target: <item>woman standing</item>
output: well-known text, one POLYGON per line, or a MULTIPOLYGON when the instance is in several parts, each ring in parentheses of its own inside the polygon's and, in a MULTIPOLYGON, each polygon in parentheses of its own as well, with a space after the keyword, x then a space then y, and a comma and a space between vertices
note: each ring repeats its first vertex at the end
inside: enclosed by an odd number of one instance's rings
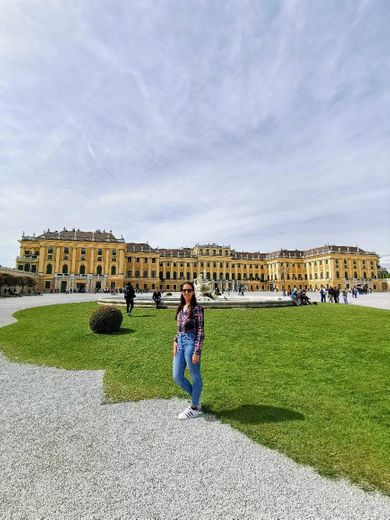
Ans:
POLYGON ((191 404, 182 412, 178 416, 179 419, 188 419, 197 417, 201 413, 200 398, 202 387, 202 380, 200 366, 200 359, 204 336, 204 314, 203 310, 197 303, 193 283, 189 282, 185 282, 181 287, 181 300, 176 312, 176 317, 178 332, 173 342, 173 375, 174 381, 186 391, 191 396, 191 404), (186 365, 188 368, 191 376, 192 384, 184 375, 186 365))

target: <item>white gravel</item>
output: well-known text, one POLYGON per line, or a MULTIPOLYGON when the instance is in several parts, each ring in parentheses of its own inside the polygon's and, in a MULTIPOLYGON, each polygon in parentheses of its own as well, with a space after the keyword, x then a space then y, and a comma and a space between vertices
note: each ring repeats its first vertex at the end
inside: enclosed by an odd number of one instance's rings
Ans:
MULTIPOLYGON (((345 481, 329 480, 319 476, 310 468, 300 466, 281 454, 256 444, 240 433, 209 416, 186 422, 177 421, 176 416, 185 403, 179 399, 105 404, 102 389, 103 372, 71 371, 10 362, 0 354, 0 519, 9 519, 149 519, 343 519, 370 520, 390 518, 390 500, 378 493, 367 493, 345 481)), ((0 311, 3 323, 9 314, 0 300, 0 311)), ((29 298, 20 298, 20 305, 28 303, 29 298)))

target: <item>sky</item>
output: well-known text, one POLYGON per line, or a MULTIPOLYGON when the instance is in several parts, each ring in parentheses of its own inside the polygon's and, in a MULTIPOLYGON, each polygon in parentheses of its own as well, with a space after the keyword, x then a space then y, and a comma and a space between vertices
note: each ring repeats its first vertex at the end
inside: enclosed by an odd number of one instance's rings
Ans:
POLYGON ((353 245, 381 254, 381 264, 390 266, 390 37, 390 3, 386 0, 206 0, 0 0, 0 266, 14 266, 22 233, 39 234, 48 229, 112 230, 115 236, 161 248, 190 247, 197 243, 219 243, 240 251, 273 251, 281 248, 306 249, 326 244, 353 245))

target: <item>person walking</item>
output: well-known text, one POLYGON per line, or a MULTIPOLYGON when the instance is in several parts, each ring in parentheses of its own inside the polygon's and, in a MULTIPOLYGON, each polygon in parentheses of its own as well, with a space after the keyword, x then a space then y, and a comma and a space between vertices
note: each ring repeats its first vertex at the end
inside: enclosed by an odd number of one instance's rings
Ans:
POLYGON ((342 292, 342 293, 344 304, 348 304, 348 292, 347 288, 344 288, 342 292))
POLYGON ((182 420, 194 418, 198 417, 201 413, 200 399, 203 383, 202 383, 200 358, 204 339, 204 313, 203 308, 198 305, 195 294, 193 282, 184 282, 181 287, 181 300, 176 312, 177 330, 177 334, 173 341, 173 379, 182 389, 188 393, 191 398, 191 404, 182 412, 178 415, 178 419, 182 420), (188 367, 192 383, 184 375, 186 366, 188 367))
POLYGON ((160 307, 161 300, 162 296, 161 297, 161 292, 156 290, 157 291, 154 291, 152 298, 156 305, 156 309, 159 309, 160 307))
POLYGON ((124 296, 126 303, 126 311, 128 316, 130 316, 134 306, 134 302, 135 292, 134 288, 130 282, 128 282, 125 287, 124 290, 124 296))
POLYGON ((325 286, 321 286, 320 292, 321 298, 321 303, 326 303, 326 291, 324 287, 325 286))

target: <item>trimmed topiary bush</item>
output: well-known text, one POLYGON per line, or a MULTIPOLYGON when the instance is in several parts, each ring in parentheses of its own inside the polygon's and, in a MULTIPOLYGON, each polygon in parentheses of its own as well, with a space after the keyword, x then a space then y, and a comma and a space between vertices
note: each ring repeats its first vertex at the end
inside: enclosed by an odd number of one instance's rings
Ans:
POLYGON ((120 328, 123 318, 122 312, 116 307, 112 305, 106 306, 107 305, 102 305, 93 312, 90 318, 89 324, 92 331, 96 333, 112 333, 118 331, 120 328))

